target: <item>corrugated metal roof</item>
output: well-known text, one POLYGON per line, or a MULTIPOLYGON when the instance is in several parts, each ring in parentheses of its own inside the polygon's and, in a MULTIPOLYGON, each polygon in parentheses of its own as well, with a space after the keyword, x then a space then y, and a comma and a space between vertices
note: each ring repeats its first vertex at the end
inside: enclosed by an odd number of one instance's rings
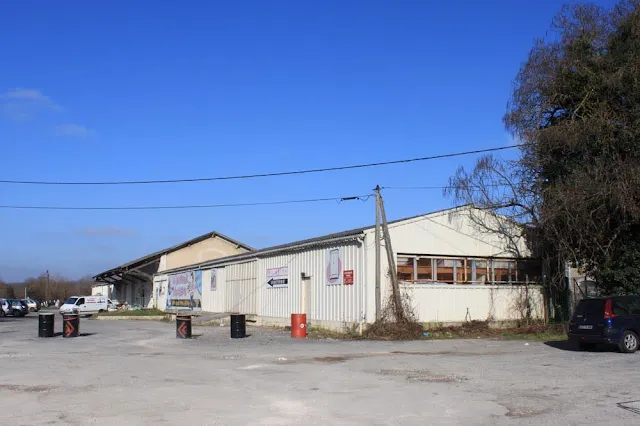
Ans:
MULTIPOLYGON (((317 245, 333 241, 342 241, 350 239, 354 239, 361 235, 366 231, 375 228, 375 224, 345 231, 307 239, 300 240, 288 243, 264 248, 241 254, 224 257, 209 261, 194 264, 159 272, 163 274, 168 273, 173 273, 193 269, 199 269, 257 258, 267 254, 269 255, 293 250, 299 248, 317 245)), ((462 208, 469 207, 469 205, 464 205, 451 208, 438 210, 422 214, 389 221, 388 224, 392 224, 450 211, 454 211, 462 208)))

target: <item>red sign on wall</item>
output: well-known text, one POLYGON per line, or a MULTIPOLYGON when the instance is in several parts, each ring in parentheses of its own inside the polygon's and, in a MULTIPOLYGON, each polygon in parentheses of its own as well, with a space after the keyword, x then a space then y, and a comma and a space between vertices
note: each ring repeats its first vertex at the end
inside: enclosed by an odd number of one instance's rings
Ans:
POLYGON ((354 271, 352 270, 344 270, 343 275, 343 284, 346 285, 353 285, 354 283, 354 271))

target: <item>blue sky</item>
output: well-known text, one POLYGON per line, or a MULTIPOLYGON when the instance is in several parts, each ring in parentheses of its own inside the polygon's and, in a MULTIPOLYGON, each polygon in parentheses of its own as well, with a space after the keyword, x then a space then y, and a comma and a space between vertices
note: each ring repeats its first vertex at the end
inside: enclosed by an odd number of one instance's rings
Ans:
MULTIPOLYGON (((0 179, 51 180, 126 180, 183 178, 269 172, 398 159, 506 145, 512 143, 501 122, 513 78, 536 37, 545 36, 560 1, 318 1, 173 2, 167 1, 52 2, 24 0, 0 3, 0 179)), ((131 259, 215 229, 253 246, 261 247, 368 224, 374 220, 373 203, 354 202, 171 211, 46 211, 0 210, 0 278, 13 281, 48 270, 71 277, 96 273, 131 259)), ((459 164, 472 165, 473 157, 332 173, 235 181, 165 185, 100 187, 0 186, 0 204, 110 206, 236 203, 367 194, 375 185, 390 186, 444 185, 459 164)), ((385 197, 389 219, 451 206, 451 202, 435 191, 386 191, 385 197)))

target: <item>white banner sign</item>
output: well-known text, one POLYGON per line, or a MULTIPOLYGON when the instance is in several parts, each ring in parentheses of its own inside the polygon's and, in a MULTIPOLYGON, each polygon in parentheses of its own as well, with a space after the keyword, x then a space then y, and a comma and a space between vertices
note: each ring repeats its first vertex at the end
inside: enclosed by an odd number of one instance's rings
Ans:
POLYGON ((288 266, 283 267, 266 269, 266 280, 267 288, 280 287, 288 287, 288 266))

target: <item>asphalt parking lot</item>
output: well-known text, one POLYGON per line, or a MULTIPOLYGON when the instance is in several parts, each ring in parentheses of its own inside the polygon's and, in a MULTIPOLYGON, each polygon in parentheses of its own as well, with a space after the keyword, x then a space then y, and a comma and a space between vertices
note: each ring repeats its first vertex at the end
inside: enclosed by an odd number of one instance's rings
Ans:
MULTIPOLYGON (((81 320, 81 337, 38 339, 36 314, 23 318, 0 318, 0 415, 3 424, 22 425, 50 424, 57 425, 206 425, 299 425, 303 424, 376 425, 597 424, 637 424, 640 420, 640 404, 629 403, 630 411, 617 404, 640 399, 639 369, 640 355, 625 355, 613 352, 573 352, 561 345, 518 341, 467 340, 399 342, 293 340, 284 332, 249 327, 247 339, 230 339, 228 327, 194 327, 194 340, 175 339, 175 324, 162 322, 81 320)), ((61 318, 56 315, 56 332, 61 332, 61 318)))

